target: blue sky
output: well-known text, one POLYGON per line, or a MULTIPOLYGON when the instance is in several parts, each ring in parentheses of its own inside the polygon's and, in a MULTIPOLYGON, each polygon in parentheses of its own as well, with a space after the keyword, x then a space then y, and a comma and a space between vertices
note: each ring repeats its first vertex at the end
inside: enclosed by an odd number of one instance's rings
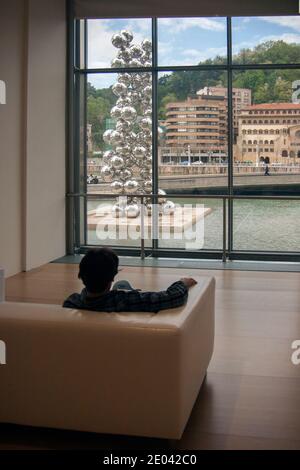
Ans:
MULTIPOLYGON (((226 18, 210 17, 212 18, 164 18, 158 20, 158 60, 160 66, 189 65, 194 65, 208 58, 213 58, 217 55, 226 56, 226 18)), ((233 33, 233 53, 237 53, 241 49, 247 47, 253 48, 258 44, 270 40, 283 40, 289 43, 295 42, 300 44, 300 16, 292 17, 269 17, 251 18, 245 17, 232 19, 233 33)), ((134 35, 134 42, 139 43, 145 38, 151 39, 151 21, 147 19, 125 19, 123 20, 89 20, 88 34, 89 42, 88 54, 89 58, 89 67, 97 68, 110 66, 110 62, 116 55, 117 50, 111 44, 111 36, 122 29, 130 29, 134 35)), ((115 75, 102 76, 90 75, 89 79, 94 86, 99 87, 110 86, 115 80, 115 75)))

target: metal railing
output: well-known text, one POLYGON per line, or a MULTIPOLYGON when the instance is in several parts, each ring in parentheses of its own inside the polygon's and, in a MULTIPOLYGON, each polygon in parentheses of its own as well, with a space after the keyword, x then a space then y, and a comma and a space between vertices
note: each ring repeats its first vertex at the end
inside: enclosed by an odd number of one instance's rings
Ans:
MULTIPOLYGON (((300 201, 300 196, 282 196, 278 195, 274 196, 260 195, 251 195, 251 196, 227 194, 218 195, 182 194, 178 194, 174 193, 169 196, 173 199, 217 199, 222 200, 222 260, 225 264, 227 260, 229 252, 227 245, 227 222, 228 218, 227 214, 229 205, 233 200, 268 200, 273 201, 277 200, 300 201)), ((85 200, 95 200, 111 198, 116 198, 119 196, 114 193, 101 194, 75 193, 68 193, 66 196, 71 203, 70 212, 73 212, 74 207, 72 207, 75 199, 82 198, 85 200)), ((140 200, 140 205, 143 206, 145 198, 150 199, 155 203, 163 196, 160 194, 145 194, 135 193, 133 194, 125 194, 120 196, 134 197, 140 200)), ((140 255, 141 259, 145 259, 145 234, 144 211, 141 211, 141 228, 140 255)), ((158 220, 155 220, 155 215, 157 219, 157 213, 152 214, 152 223, 156 226, 158 226, 158 220)), ((230 223, 229 225, 229 234, 230 232, 230 223)))

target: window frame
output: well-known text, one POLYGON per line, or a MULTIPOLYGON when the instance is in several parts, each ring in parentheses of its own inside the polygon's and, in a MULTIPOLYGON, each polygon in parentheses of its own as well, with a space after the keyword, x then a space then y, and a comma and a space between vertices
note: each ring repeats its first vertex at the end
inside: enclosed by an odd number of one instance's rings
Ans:
MULTIPOLYGON (((68 253, 84 253, 92 245, 87 245, 87 203, 89 196, 87 189, 87 145, 86 132, 87 120, 86 118, 87 74, 102 73, 150 72, 152 76, 153 110, 152 144, 153 150, 152 172, 153 182, 153 194, 157 194, 159 180, 158 176, 157 107, 157 94, 158 74, 162 72, 183 71, 187 70, 204 71, 220 70, 226 72, 227 84, 228 159, 227 184, 227 192, 219 195, 219 199, 226 198, 226 204, 223 199, 223 220, 225 208, 226 232, 226 258, 231 259, 265 260, 280 261, 300 261, 300 252, 294 252, 246 250, 234 250, 233 229, 233 210, 234 200, 239 198, 235 190, 233 171, 234 162, 233 157, 234 132, 233 111, 233 74, 237 71, 257 70, 300 69, 300 63, 290 64, 237 64, 232 62, 232 17, 226 17, 227 62, 219 65, 157 66, 157 17, 152 17, 152 49, 153 63, 151 67, 120 69, 103 68, 91 69, 87 68, 87 20, 76 20, 71 10, 68 15, 68 109, 67 120, 68 128, 67 173, 67 249, 68 253), (84 134, 83 155, 80 155, 79 114, 80 116, 79 89, 84 95, 84 134), (84 51, 84 60, 83 67, 79 51, 84 51)), ((145 249, 145 253, 154 257, 166 257, 216 259, 224 258, 224 253, 221 249, 192 251, 160 248, 158 244, 158 240, 154 239, 151 247, 145 249)), ((114 247, 119 254, 141 256, 141 248, 130 248, 119 245, 114 247)), ((210 192, 197 195, 199 199, 205 199, 210 197, 210 192)), ((277 196, 270 196, 271 201, 277 196)))

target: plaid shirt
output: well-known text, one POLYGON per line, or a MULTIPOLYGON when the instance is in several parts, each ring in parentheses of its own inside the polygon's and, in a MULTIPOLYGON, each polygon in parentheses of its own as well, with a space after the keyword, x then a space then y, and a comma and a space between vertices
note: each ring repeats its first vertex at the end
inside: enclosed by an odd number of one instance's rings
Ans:
POLYGON ((149 312, 157 312, 160 310, 173 308, 181 306, 186 302, 188 294, 188 289, 182 281, 178 281, 169 286, 166 291, 154 292, 141 292, 137 290, 128 291, 122 290, 112 290, 98 297, 89 298, 86 289, 82 290, 81 294, 75 293, 69 296, 63 303, 63 307, 89 310, 103 312, 126 312, 124 311, 138 312, 142 311, 149 312))

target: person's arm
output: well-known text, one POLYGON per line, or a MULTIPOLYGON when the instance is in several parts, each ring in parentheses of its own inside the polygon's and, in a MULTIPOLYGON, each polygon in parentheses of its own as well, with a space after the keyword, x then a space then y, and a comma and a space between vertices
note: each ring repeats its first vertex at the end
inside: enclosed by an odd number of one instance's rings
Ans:
POLYGON ((120 300, 118 307, 118 311, 136 311, 157 312, 164 309, 168 309, 178 307, 182 305, 186 302, 188 295, 188 289, 197 283, 192 278, 183 278, 169 286, 167 290, 163 291, 155 292, 123 291, 120 300))

